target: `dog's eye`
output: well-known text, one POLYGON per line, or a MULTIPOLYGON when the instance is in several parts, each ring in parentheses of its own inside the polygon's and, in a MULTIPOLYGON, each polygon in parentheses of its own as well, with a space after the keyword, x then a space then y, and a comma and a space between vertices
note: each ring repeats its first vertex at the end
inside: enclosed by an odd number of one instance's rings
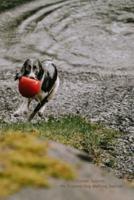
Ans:
POLYGON ((31 70, 31 66, 29 65, 26 66, 26 71, 30 71, 31 70))

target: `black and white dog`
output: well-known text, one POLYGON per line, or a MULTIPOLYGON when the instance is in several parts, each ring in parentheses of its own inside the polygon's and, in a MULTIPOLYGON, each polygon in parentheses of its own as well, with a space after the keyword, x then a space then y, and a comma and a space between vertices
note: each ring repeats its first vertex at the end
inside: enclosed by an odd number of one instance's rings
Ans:
POLYGON ((39 102, 38 103, 34 110, 29 116, 28 120, 31 121, 37 112, 39 112, 39 115, 43 115, 46 105, 47 102, 53 98, 57 91, 59 86, 59 79, 57 69, 55 65, 52 61, 48 60, 41 62, 38 60, 27 59, 24 63, 20 71, 16 73, 15 80, 16 80, 22 77, 23 76, 27 76, 32 78, 37 79, 41 81, 41 90, 39 94, 38 94, 33 98, 24 98, 24 100, 22 104, 17 110, 14 114, 15 117, 17 117, 23 114, 27 114, 29 111, 29 106, 32 100, 34 99, 39 102))

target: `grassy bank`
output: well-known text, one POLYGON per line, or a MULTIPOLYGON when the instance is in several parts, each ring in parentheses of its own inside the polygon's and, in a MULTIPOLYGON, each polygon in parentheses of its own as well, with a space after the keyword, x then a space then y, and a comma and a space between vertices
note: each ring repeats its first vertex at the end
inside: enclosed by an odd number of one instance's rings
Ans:
POLYGON ((0 167, 4 166, 3 170, 0 171, 0 197, 13 193, 25 186, 40 187, 49 187, 48 177, 60 178, 68 180, 75 178, 75 170, 69 165, 65 163, 60 160, 56 160, 50 157, 47 153, 49 146, 47 141, 50 140, 56 141, 64 144, 72 146, 78 149, 83 150, 87 152, 89 156, 89 160, 91 160, 98 165, 103 164, 108 166, 114 168, 114 159, 113 152, 114 144, 116 140, 121 134, 120 132, 110 129, 108 129, 101 125, 91 123, 85 119, 78 116, 67 116, 62 118, 56 119, 49 119, 48 122, 42 122, 34 124, 30 123, 17 123, 9 124, 2 122, 0 124, 0 167))
POLYGON ((34 124, 22 123, 11 124, 7 124, 1 123, 0 128, 0 134, 3 134, 10 131, 13 132, 20 131, 23 133, 27 132, 28 134, 35 132, 37 133, 38 137, 44 138, 49 140, 53 140, 64 144, 72 146, 78 149, 86 151, 89 155, 90 157, 95 163, 100 164, 105 163, 107 166, 112 167, 114 166, 114 158, 111 154, 112 151, 117 138, 121 135, 121 133, 117 131, 110 129, 108 129, 101 125, 95 124, 93 124, 88 121, 87 120, 80 117, 68 116, 69 117, 64 117, 57 120, 55 119, 51 119, 50 118, 48 122, 42 122, 34 124))
POLYGON ((22 4, 32 1, 33 0, 0 0, 0 12, 2 12, 13 8, 22 4))

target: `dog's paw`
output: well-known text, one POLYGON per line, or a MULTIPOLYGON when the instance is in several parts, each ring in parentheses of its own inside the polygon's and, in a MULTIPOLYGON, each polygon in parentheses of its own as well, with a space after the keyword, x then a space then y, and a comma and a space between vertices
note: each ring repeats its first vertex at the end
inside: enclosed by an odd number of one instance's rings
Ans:
POLYGON ((44 112, 40 111, 38 113, 39 117, 43 118, 44 114, 44 112))
POLYGON ((18 116, 14 116, 14 115, 13 113, 10 117, 10 122, 15 123, 17 123, 18 122, 20 118, 18 116))
POLYGON ((38 115, 42 118, 43 118, 45 111, 46 105, 45 105, 39 110, 38 115))
POLYGON ((17 111, 13 113, 14 118, 15 117, 18 117, 23 115, 27 115, 28 113, 28 111, 27 110, 23 110, 23 112, 19 112, 17 111))
POLYGON ((16 112, 14 112, 13 115, 13 117, 19 117, 20 115, 20 113, 16 112))

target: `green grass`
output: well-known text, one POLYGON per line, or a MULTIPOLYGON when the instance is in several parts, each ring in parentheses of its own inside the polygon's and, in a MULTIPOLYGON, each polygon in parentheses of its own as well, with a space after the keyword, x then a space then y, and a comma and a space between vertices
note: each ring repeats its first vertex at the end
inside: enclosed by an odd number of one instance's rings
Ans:
POLYGON ((22 187, 27 185, 34 186, 47 186, 48 176, 53 176, 57 178, 69 179, 75 177, 74 170, 66 163, 60 163, 59 161, 55 161, 47 157, 47 153, 44 158, 38 156, 38 151, 41 156, 43 151, 44 153, 44 148, 47 149, 47 141, 51 140, 65 144, 87 152, 90 158, 94 163, 98 165, 102 165, 114 168, 116 161, 116 157, 114 154, 114 146, 118 137, 122 136, 122 133, 105 127, 105 126, 98 124, 92 123, 86 119, 79 116, 67 116, 57 119, 50 118, 47 122, 43 121, 35 124, 29 123, 14 123, 8 124, 1 121, 0 126, 0 164, 6 165, 6 170, 1 172, 0 173, 0 196, 9 194, 16 191, 22 187), (38 142, 38 137, 42 142, 41 147, 38 142), (42 173, 47 177, 42 179, 42 173), (56 162, 56 166, 52 164, 56 162), (62 170, 62 177, 61 174, 61 168, 62 170), (48 167, 46 168, 46 163, 48 167), (47 171, 46 169, 51 169, 47 171))
POLYGON ((31 1, 33 0, 0 0, 0 12, 7 11, 5 10, 11 9, 24 3, 26 3, 31 1))
POLYGON ((114 156, 112 150, 117 138, 123 134, 118 131, 104 127, 103 125, 95 124, 90 123, 90 122, 83 118, 78 116, 67 116, 62 118, 56 119, 51 119, 50 118, 48 122, 42 122, 34 124, 25 123, 7 124, 1 123, 0 128, 0 132, 1 134, 8 131, 20 131, 24 133, 26 132, 28 133, 35 132, 37 133, 39 137, 44 138, 49 140, 53 140, 64 144, 72 146, 78 149, 86 151, 90 156, 92 158, 93 162, 98 164, 103 163, 106 159, 107 157, 107 163, 105 163, 107 166, 112 167, 114 166, 114 156))

